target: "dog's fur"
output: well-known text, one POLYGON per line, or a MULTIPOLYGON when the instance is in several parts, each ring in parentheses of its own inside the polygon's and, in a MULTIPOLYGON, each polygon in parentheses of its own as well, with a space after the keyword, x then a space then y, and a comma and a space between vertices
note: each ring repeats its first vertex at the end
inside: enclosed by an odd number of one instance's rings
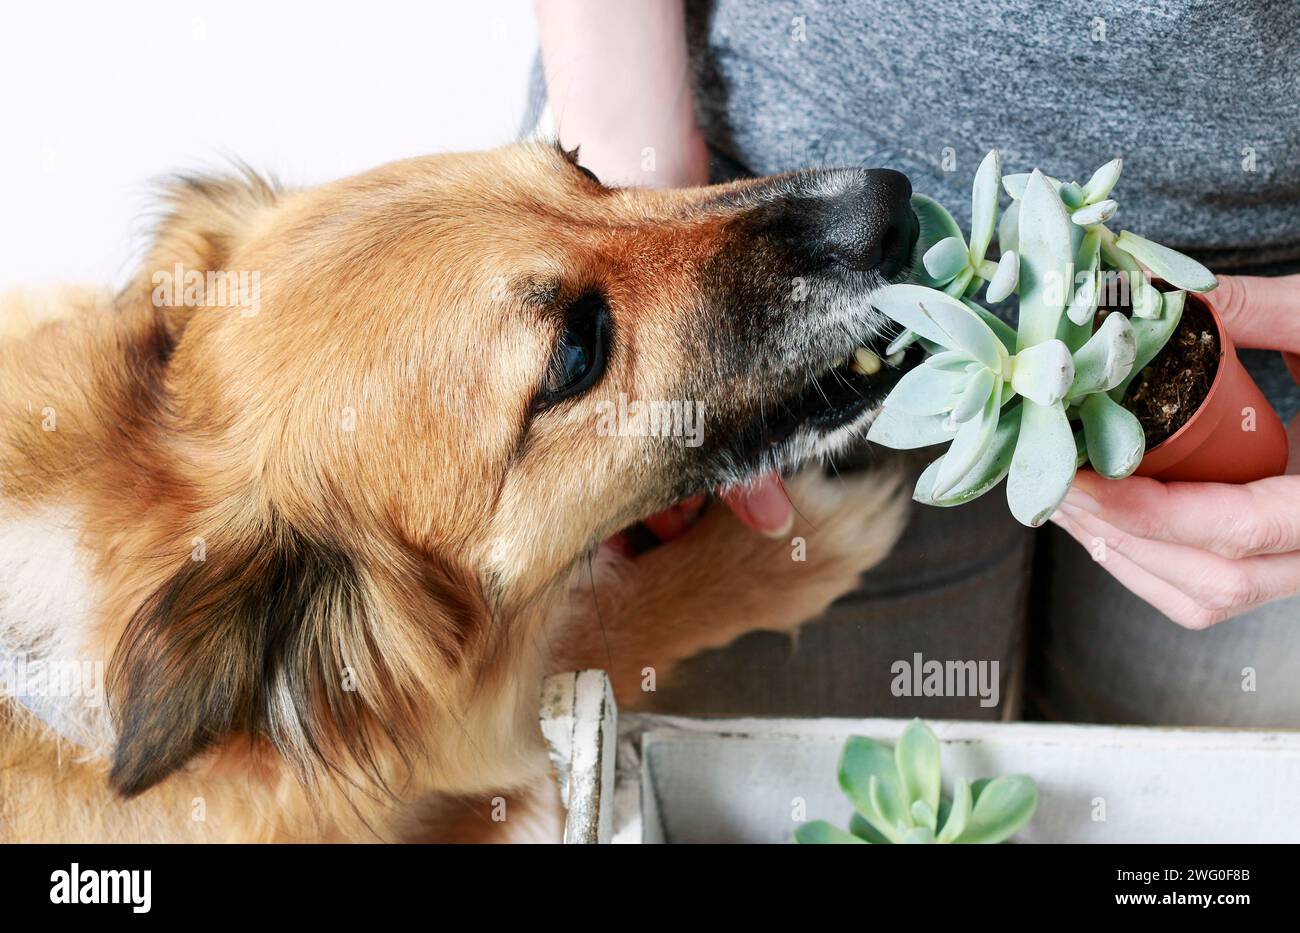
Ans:
POLYGON ((74 746, 13 698, 0 698, 0 839, 37 841, 479 839, 497 832, 555 838, 558 817, 536 719, 542 676, 592 666, 609 670, 621 704, 636 705, 644 668, 664 678, 677 661, 755 629, 790 630, 815 615, 884 555, 899 531, 903 507, 892 472, 834 481, 807 470, 789 482, 807 560, 792 560, 790 542, 756 536, 717 506, 682 538, 631 560, 596 548, 611 533, 687 496, 823 453, 862 429, 870 409, 831 431, 796 423, 769 437, 769 416, 879 328, 864 299, 879 277, 812 268, 774 233, 773 204, 833 194, 853 179, 822 172, 680 192, 607 191, 553 147, 531 143, 483 154, 410 160, 310 191, 285 193, 254 176, 177 180, 138 279, 116 296, 70 289, 10 296, 0 307, 0 645, 31 660, 105 662, 103 694, 66 699, 61 714, 85 739, 74 746), (605 376, 588 394, 545 408, 535 402, 565 306, 595 289, 613 308, 614 338, 605 376), (594 402, 620 394, 706 402, 708 438, 698 450, 659 438, 602 438, 592 428, 594 402), (260 311, 158 306, 151 274, 180 265, 191 270, 255 270, 261 274, 260 311), (810 294, 791 311, 791 282, 799 278, 810 294), (507 823, 490 820, 496 796, 507 799, 507 823))

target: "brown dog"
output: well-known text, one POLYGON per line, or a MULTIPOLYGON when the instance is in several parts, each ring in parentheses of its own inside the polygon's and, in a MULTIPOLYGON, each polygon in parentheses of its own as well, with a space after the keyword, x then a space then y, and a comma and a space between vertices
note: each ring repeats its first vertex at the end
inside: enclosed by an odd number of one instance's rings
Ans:
POLYGON ((114 298, 77 291, 8 300, 0 317, 0 685, 0 837, 14 841, 457 839, 488 836, 493 797, 508 800, 508 829, 556 833, 536 715, 541 677, 561 669, 608 668, 622 703, 634 705, 645 668, 664 676, 678 660, 756 629, 790 630, 822 609, 884 555, 899 531, 902 506, 893 474, 833 482, 807 470, 790 482, 807 560, 792 560, 791 543, 757 537, 715 507, 683 538, 630 560, 597 547, 609 535, 686 497, 809 460, 861 434, 898 370, 867 376, 844 360, 883 335, 869 292, 905 272, 916 237, 906 179, 889 171, 810 172, 686 191, 608 190, 555 147, 525 144, 488 153, 414 159, 306 192, 282 193, 255 177, 179 180, 137 281, 114 298), (692 438, 622 417, 629 400, 691 406, 701 428, 692 438))

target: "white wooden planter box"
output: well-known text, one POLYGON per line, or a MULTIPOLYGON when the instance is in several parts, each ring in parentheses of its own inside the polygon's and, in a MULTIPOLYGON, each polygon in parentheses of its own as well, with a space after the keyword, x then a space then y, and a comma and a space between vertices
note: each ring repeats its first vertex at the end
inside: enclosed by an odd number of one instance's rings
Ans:
MULTIPOLYGON (((543 710, 543 729, 568 736, 567 751, 551 742, 570 808, 565 842, 786 843, 801 820, 824 819, 846 828, 852 809, 835 781, 838 755, 846 737, 857 733, 892 744, 907 723, 901 719, 710 719, 634 714, 617 716, 602 673, 593 671, 553 677, 548 686, 551 697, 586 695, 567 720, 552 715, 558 707, 543 710)), ((1041 798, 1034 818, 1015 836, 1018 842, 1148 843, 1300 842, 1300 732, 930 721, 942 744, 945 781, 1022 772, 1036 780, 1041 798)))

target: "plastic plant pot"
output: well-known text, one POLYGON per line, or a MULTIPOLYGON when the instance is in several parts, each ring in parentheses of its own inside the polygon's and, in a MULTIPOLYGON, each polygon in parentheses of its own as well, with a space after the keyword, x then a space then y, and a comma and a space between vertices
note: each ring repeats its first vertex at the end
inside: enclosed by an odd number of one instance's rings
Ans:
POLYGON ((1220 349, 1216 373, 1203 403, 1177 431, 1146 453, 1135 474, 1166 481, 1245 483, 1285 473, 1288 460, 1288 439, 1282 422, 1243 365, 1216 309, 1202 296, 1191 291, 1185 300, 1197 303, 1214 321, 1220 349))

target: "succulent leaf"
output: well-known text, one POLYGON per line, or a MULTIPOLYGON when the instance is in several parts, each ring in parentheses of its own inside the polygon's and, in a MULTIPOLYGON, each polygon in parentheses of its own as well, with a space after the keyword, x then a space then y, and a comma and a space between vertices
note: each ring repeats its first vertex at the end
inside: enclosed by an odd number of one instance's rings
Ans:
POLYGON ((968 299, 963 299, 963 303, 975 313, 987 324, 997 337, 1008 354, 1014 354, 1016 335, 1014 329, 999 317, 975 301, 968 299))
POLYGON ((966 293, 973 283, 976 283, 975 270, 968 265, 950 282, 943 288, 943 292, 951 297, 960 298, 966 293))
POLYGON ((794 833, 794 841, 799 844, 867 844, 866 841, 823 820, 818 820, 805 823, 799 826, 794 833))
POLYGON ((988 844, 1001 842, 1013 835, 1032 817, 1037 805, 1037 790, 1032 779, 1022 775, 1010 775, 996 778, 986 783, 976 797, 966 828, 956 841, 965 844, 988 844))
POLYGON ((1013 293, 1019 281, 1019 258, 1015 250, 1008 250, 1003 253, 997 265, 995 273, 990 281, 985 294, 986 299, 992 303, 997 303, 1003 301, 1013 293))
POLYGON ((947 349, 960 349, 996 372, 1001 369, 1001 358, 1005 353, 998 338, 983 320, 957 299, 918 285, 902 284, 887 286, 878 293, 874 303, 880 311, 901 325, 947 349))
POLYGON ((1001 178, 999 150, 995 149, 989 152, 981 162, 976 172, 972 190, 972 217, 969 255, 973 264, 977 266, 984 259, 993 236, 997 213, 999 185, 1001 178))
POLYGON ((1014 201, 1003 213, 998 226, 998 239, 999 249, 1004 253, 1008 251, 1019 249, 1018 238, 1018 222, 1020 207, 1020 201, 1014 201))
POLYGON ((1072 401, 1097 392, 1107 392, 1124 381, 1133 370, 1137 354, 1137 346, 1134 326, 1123 313, 1111 312, 1083 347, 1074 352, 1075 376, 1067 397, 1072 401))
POLYGON ((912 821, 919 827, 923 828, 929 833, 930 837, 926 842, 934 842, 933 835, 937 827, 937 816, 934 810, 929 807, 924 800, 913 800, 911 808, 912 821))
POLYGON ((1109 393, 1111 398, 1118 402, 1122 400, 1130 382, 1156 357, 1179 325, 1185 304, 1186 293, 1180 290, 1166 293, 1162 297, 1163 315, 1155 320, 1134 318, 1130 322, 1134 333, 1135 341, 1135 359, 1127 377, 1109 393))
POLYGON ((880 775, 874 774, 869 777, 868 788, 868 795, 872 805, 882 821, 876 827, 896 842, 901 842, 901 836, 911 825, 910 808, 895 775, 892 786, 888 791, 880 775))
POLYGON ((950 237, 938 242, 927 251, 922 258, 924 268, 929 278, 938 285, 944 285, 951 281, 968 266, 969 259, 966 244, 960 237, 950 237))
POLYGON ((886 356, 891 356, 895 353, 905 349, 915 343, 919 337, 916 333, 905 328, 899 335, 893 338, 887 346, 886 351, 886 356))
POLYGON ((1075 327, 1065 342, 1076 350, 1090 335, 1100 293, 1101 245, 1101 230, 1088 230, 1081 240, 1075 256, 1075 269, 1083 280, 1075 291, 1067 311, 1067 317, 1075 327))
POLYGON ((886 746, 861 736, 854 736, 847 740, 841 754, 838 774, 840 786, 856 810, 879 832, 892 841, 896 841, 899 835, 897 827, 899 821, 911 822, 905 815, 907 809, 893 756, 886 746))
POLYGON ((1061 401, 1045 407, 1027 399, 1022 404, 1020 431, 1008 476, 1007 497, 1013 515, 1023 524, 1036 528, 1048 519, 1064 497, 1076 472, 1076 448, 1073 432, 1061 401))
POLYGON ((914 194, 911 200, 911 207, 918 221, 919 230, 917 243, 912 256, 913 278, 920 284, 939 288, 943 283, 933 280, 925 270, 923 259, 924 254, 937 243, 948 238, 955 237, 964 241, 964 237, 958 224, 948 211, 935 200, 924 195, 914 194))
POLYGON ((930 844, 934 843, 934 836, 931 830, 926 827, 916 827, 907 831, 901 840, 902 844, 930 844))
POLYGON ((1020 220, 1020 311, 1017 346, 1022 349, 1056 337, 1059 322, 1072 289, 1068 286, 1073 255, 1070 224, 1061 201, 1043 175, 1036 170, 1026 185, 1020 220))
POLYGON ((1117 211, 1118 205, 1116 201, 1107 199, 1080 207, 1072 212, 1070 216, 1073 223, 1080 226, 1089 226, 1104 223, 1111 219, 1117 211))
POLYGON ((1129 476, 1138 468, 1145 451, 1145 440, 1143 428, 1135 415, 1103 393, 1095 393, 1087 397, 1079 409, 1084 431, 1089 462, 1097 473, 1112 479, 1120 479, 1129 476))
POLYGON ((961 836, 967 825, 972 809, 972 796, 969 783, 965 779, 959 778, 955 781, 952 799, 946 818, 937 838, 938 843, 952 843, 961 836))
POLYGON ((956 370, 933 364, 929 360, 906 373, 898 382, 885 400, 888 407, 904 414, 921 416, 945 414, 951 411, 973 381, 972 376, 963 370, 956 370))
POLYGON ((1089 325, 1095 316, 1099 297, 1099 275, 1095 270, 1085 273, 1084 279, 1075 292, 1067 311, 1067 316, 1070 322, 1077 326, 1082 327, 1089 325))
POLYGON ((1061 184, 1058 190, 1058 195, 1069 209, 1076 210, 1084 206, 1084 202, 1085 196, 1082 187, 1073 182, 1061 184))
POLYGON ((975 361, 967 354, 961 351, 953 350, 943 350, 927 358, 923 364, 930 367, 962 373, 968 373, 972 367, 977 367, 982 365, 975 361))
POLYGON ((1144 277, 1131 278, 1129 285, 1133 317, 1140 319, 1155 319, 1161 316, 1162 310, 1162 295, 1155 285, 1148 279, 1144 277))
POLYGON ((867 843, 874 844, 891 844, 890 839, 883 835, 867 820, 855 811, 851 816, 849 828, 851 833, 867 843))
POLYGON ((928 823, 932 831, 940 799, 941 783, 940 744, 932 729, 920 719, 913 719, 904 730, 894 748, 896 766, 909 800, 914 801, 912 818, 916 819, 915 803, 921 803, 929 809, 929 819, 917 823, 928 823))
POLYGON ((1107 198, 1120 176, 1122 169, 1123 162, 1122 158, 1117 158, 1098 168, 1084 186, 1085 203, 1092 204, 1107 198))
MULTIPOLYGON (((1033 173, 1018 173, 1004 176, 1002 180, 1004 190, 1012 198, 1017 201, 1022 200, 1029 180, 1033 173)), ((1054 191, 1059 192, 1062 186, 1062 182, 1050 176, 1044 175, 1045 180, 1049 183, 1054 191)))
POLYGON ((943 458, 943 464, 936 475, 932 492, 934 497, 941 498, 949 493, 987 452, 992 443, 999 422, 1000 392, 990 391, 980 412, 977 416, 962 424, 943 458))
POLYGON ((949 442, 955 437, 956 428, 947 415, 921 416, 908 415, 887 405, 875 417, 867 435, 869 441, 894 449, 916 449, 949 442))
POLYGON ((1128 231, 1121 231, 1117 240, 1117 245, 1147 267, 1153 273, 1176 288, 1201 292, 1207 292, 1217 287, 1217 279, 1205 266, 1177 251, 1153 242, 1128 231))
POLYGON ((951 409, 951 419, 959 425, 970 420, 980 412, 988 399, 996 394, 1000 397, 998 376, 983 366, 968 376, 966 384, 961 394, 951 409))
POLYGON ((977 463, 944 495, 936 497, 934 493, 935 482, 943 466, 946 454, 930 464, 921 475, 914 490, 914 500, 923 504, 942 507, 951 507, 971 501, 996 486, 1007 474, 1014 452, 1020 424, 1020 412, 1014 408, 999 415, 999 423, 992 442, 977 463))
POLYGON ((1068 348, 1060 339, 1051 339, 1022 350, 1014 359, 1011 383, 1017 393, 1041 405, 1050 405, 1064 398, 1069 390, 1074 378, 1074 363, 1068 348))

